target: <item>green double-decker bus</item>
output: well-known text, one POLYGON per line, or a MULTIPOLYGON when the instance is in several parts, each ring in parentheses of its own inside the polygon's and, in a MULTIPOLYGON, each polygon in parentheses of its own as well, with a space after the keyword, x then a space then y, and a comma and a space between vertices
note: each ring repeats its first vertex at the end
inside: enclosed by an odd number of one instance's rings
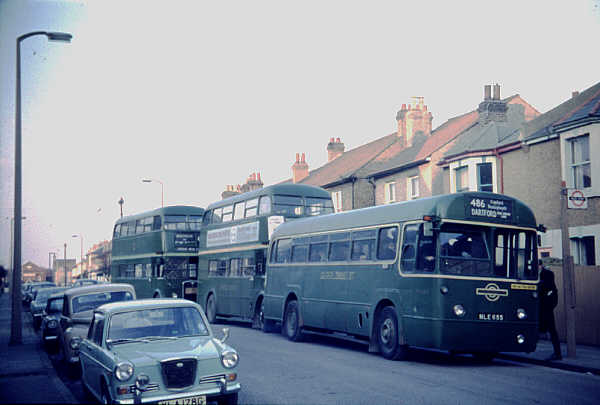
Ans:
POLYGON ((264 291, 264 274, 267 249, 270 237, 276 227, 287 221, 307 216, 317 216, 334 212, 330 194, 324 189, 312 186, 292 184, 281 184, 266 187, 234 196, 212 204, 207 207, 200 239, 198 283, 199 281, 198 301, 205 309, 210 322, 215 322, 217 317, 230 318, 252 322, 254 327, 262 329, 262 303, 264 291))
POLYGON ((283 224, 274 232, 270 246, 264 301, 264 330, 271 330, 276 323, 281 323, 283 335, 293 341, 301 340, 304 332, 329 332, 368 342, 370 351, 379 352, 387 359, 404 359, 409 346, 438 349, 461 353, 470 353, 489 360, 498 352, 530 352, 535 350, 538 337, 538 282, 537 231, 544 228, 537 225, 533 212, 522 202, 504 195, 481 192, 468 192, 438 196, 345 212, 322 217, 301 219, 283 224))
POLYGON ((198 241, 205 209, 193 206, 169 206, 138 214, 121 218, 114 225, 111 259, 111 281, 129 283, 135 287, 137 298, 180 297, 197 302, 198 248, 198 241))

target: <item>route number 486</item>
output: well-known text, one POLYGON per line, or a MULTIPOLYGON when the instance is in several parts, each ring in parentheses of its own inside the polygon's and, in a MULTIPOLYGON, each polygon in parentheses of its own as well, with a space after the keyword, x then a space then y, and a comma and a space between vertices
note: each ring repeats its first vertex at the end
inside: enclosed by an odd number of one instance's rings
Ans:
POLYGON ((472 207, 481 208, 485 208, 486 206, 486 204, 484 200, 480 199, 472 199, 470 203, 470 204, 472 207))

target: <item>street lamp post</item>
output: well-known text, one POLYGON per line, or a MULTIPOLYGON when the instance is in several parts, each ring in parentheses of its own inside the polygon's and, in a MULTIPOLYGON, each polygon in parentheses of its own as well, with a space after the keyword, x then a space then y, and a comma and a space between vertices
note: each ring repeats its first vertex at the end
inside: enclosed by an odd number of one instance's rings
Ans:
POLYGON ((81 234, 73 234, 72 237, 75 238, 79 237, 80 238, 81 246, 80 257, 81 271, 80 275, 83 276, 83 235, 81 234))
POLYGON ((53 270, 52 261, 52 255, 54 258, 54 263, 56 263, 56 252, 49 252, 49 269, 52 271, 53 275, 53 282, 57 283, 56 276, 56 274, 51 270, 53 270))
POLYGON ((67 287, 67 257, 66 253, 67 243, 64 243, 64 261, 63 265, 64 275, 64 286, 67 287))
MULTIPOLYGON (((17 37, 16 42, 16 106, 15 129, 15 182, 14 205, 14 218, 20 219, 22 215, 21 208, 22 199, 21 180, 21 161, 22 157, 21 138, 21 72, 20 49, 21 41, 32 36, 41 35, 45 35, 49 40, 53 41, 70 42, 72 35, 67 33, 55 32, 35 31, 17 37)), ((18 345, 22 344, 22 325, 21 294, 21 220, 16 220, 14 228, 13 265, 12 298, 12 308, 11 335, 9 344, 14 345, 18 345)))
POLYGON ((123 208, 124 200, 122 196, 118 202, 119 206, 120 204, 120 216, 122 219, 123 215, 123 208))
POLYGON ((164 207, 164 184, 162 181, 155 179, 142 179, 142 182, 145 183, 149 183, 156 182, 160 184, 161 186, 161 207, 164 207))

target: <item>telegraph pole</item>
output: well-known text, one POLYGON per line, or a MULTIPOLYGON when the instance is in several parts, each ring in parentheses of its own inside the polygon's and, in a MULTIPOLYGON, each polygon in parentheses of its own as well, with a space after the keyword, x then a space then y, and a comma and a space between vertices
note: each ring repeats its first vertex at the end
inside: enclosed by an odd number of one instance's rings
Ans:
POLYGON ((565 181, 562 181, 561 188, 561 215, 560 215, 562 242, 563 290, 563 299, 565 311, 565 320, 567 344, 567 357, 576 358, 576 342, 575 313, 576 299, 574 279, 574 261, 570 251, 570 245, 568 219, 567 213, 568 207, 568 192, 565 181))

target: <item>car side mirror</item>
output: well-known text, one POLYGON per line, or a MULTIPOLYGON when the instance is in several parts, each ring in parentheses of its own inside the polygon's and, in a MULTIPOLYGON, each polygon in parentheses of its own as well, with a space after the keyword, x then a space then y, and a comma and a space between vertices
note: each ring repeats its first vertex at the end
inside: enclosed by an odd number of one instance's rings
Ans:
POLYGON ((228 328, 222 328, 223 336, 220 340, 221 343, 225 343, 225 341, 229 338, 230 334, 230 329, 228 328))

